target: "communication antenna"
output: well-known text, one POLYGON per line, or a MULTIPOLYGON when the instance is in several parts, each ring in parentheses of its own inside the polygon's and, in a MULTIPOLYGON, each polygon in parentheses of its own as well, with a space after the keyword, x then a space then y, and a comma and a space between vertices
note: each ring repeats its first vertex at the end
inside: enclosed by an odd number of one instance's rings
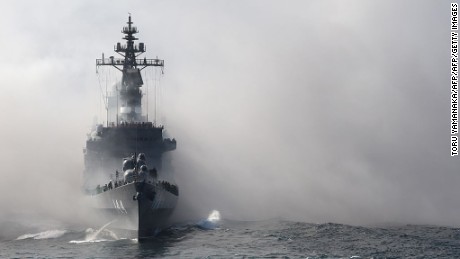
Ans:
POLYGON ((106 108, 105 106, 106 110, 106 125, 108 128, 109 122, 109 110, 108 103, 109 101, 107 85, 108 85, 108 77, 106 72, 106 78, 105 82, 106 90, 105 88, 106 92, 105 90, 106 94, 105 92, 106 108))
POLYGON ((142 120, 141 108, 142 106, 142 93, 141 89, 143 82, 141 75, 141 71, 148 67, 164 67, 164 60, 158 59, 158 57, 154 59, 137 58, 146 51, 146 46, 143 42, 135 43, 139 39, 135 36, 139 31, 133 24, 130 13, 129 14, 127 26, 123 27, 122 32, 124 35, 125 45, 118 41, 114 47, 114 51, 120 55, 120 58, 116 58, 112 56, 107 59, 104 58, 96 60, 96 66, 110 66, 115 68, 122 73, 122 77, 120 87, 117 91, 121 104, 121 108, 117 110, 117 118, 120 111, 121 115, 121 121, 138 122, 142 120))
POLYGON ((148 123, 149 109, 149 98, 150 100, 149 91, 149 77, 147 75, 146 71, 144 71, 144 76, 146 79, 146 85, 147 89, 146 91, 147 95, 146 106, 147 110, 146 115, 146 120, 148 123))
POLYGON ((156 81, 157 75, 157 71, 155 68, 154 85, 154 122, 156 126, 157 118, 157 106, 158 102, 157 97, 158 97, 157 86, 157 79, 156 81))
MULTIPOLYGON (((101 98, 102 100, 100 102, 100 106, 102 106, 102 101, 104 101, 104 106, 106 110, 107 117, 108 119, 108 104, 107 87, 107 73, 106 76, 106 94, 104 97, 104 91, 102 86, 101 77, 99 70, 97 68, 96 72, 98 79, 99 86, 101 94, 101 98)), ((102 107, 100 107, 100 115, 102 118, 102 107)), ((108 126, 108 122, 107 120, 107 124, 108 126)))

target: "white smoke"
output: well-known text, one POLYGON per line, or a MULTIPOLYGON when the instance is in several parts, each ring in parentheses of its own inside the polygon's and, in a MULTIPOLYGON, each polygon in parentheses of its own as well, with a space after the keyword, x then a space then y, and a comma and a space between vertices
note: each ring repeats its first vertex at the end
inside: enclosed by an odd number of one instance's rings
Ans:
MULTIPOLYGON (((147 46, 148 56, 165 59, 165 76, 162 82, 164 100, 162 107, 168 134, 178 140, 178 149, 167 155, 172 161, 181 195, 177 212, 178 216, 205 215, 215 207, 227 218, 252 219, 279 217, 314 222, 330 221, 359 224, 394 222, 457 224, 459 211, 456 203, 459 161, 449 157, 449 53, 449 3, 442 1, 350 1, 223 1, 124 3, 82 1, 62 4, 51 1, 36 3, 9 1, 1 18, 4 34, 12 36, 0 41, 0 47, 6 50, 0 68, 3 85, 0 100, 2 119, 0 154, 3 159, 0 184, 2 217, 10 213, 29 213, 47 217, 72 218, 80 192, 83 164, 82 150, 94 114, 103 117, 93 61, 103 52, 108 53, 121 36, 120 30, 130 10, 140 31, 139 37, 147 46)), ((77 210, 81 218, 85 218, 84 210, 77 210)))

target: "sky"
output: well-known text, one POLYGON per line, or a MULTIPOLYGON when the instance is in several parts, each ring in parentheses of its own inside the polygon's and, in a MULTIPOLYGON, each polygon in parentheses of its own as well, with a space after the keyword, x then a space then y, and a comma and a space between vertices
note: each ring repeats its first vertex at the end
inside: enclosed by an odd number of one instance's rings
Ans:
POLYGON ((147 45, 147 58, 158 57, 165 60, 165 73, 161 79, 161 103, 158 120, 166 126, 165 134, 178 140, 177 150, 165 155, 181 193, 175 216, 182 219, 199 217, 214 209, 219 210, 224 218, 239 220, 257 220, 275 218, 317 223, 332 222, 359 225, 397 223, 459 225, 460 157, 450 157, 450 88, 449 83, 450 1, 228 1, 56 1, 39 1, 2 1, 0 49, 2 48, 0 109, 3 113, 0 135, 0 152, 3 167, 0 173, 0 219, 12 214, 67 220, 85 215, 80 202, 85 141, 95 116, 104 121, 101 92, 95 67, 95 58, 113 55, 113 46, 122 39, 121 29, 126 23, 129 11, 139 31, 138 37, 147 45))

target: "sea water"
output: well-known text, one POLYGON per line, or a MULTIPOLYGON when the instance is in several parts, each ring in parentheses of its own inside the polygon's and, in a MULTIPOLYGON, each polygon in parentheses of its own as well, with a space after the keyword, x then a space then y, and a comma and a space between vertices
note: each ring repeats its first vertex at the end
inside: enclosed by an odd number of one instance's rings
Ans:
POLYGON ((460 258, 460 229, 451 227, 412 225, 379 227, 363 227, 329 223, 325 224, 317 224, 276 220, 244 222, 221 219, 217 211, 201 221, 177 224, 161 232, 157 237, 145 242, 139 243, 135 236, 120 236, 110 229, 110 223, 98 228, 74 229, 68 228, 52 229, 31 233, 21 233, 16 238, 3 239, 0 243, 0 258, 460 258))

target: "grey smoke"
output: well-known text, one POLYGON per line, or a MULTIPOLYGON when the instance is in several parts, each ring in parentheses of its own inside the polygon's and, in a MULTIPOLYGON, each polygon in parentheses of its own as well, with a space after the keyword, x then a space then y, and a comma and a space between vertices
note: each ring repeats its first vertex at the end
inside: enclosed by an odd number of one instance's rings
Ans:
POLYGON ((199 217, 213 209, 220 210, 224 218, 250 220, 276 217, 311 222, 333 222, 359 224, 396 223, 458 224, 459 160, 449 156, 449 2, 445 1, 235 1, 158 2, 137 4, 82 1, 75 3, 58 4, 53 1, 43 1, 39 4, 11 1, 1 19, 5 32, 0 47, 8 50, 0 67, 3 83, 0 106, 3 111, 0 154, 3 159, 0 183, 2 214, 27 212, 47 217, 72 218, 75 206, 70 202, 79 196, 83 166, 82 148, 94 114, 104 119, 93 61, 104 52, 108 57, 114 43, 121 40, 120 30, 130 12, 151 57, 165 58, 166 70, 161 83, 163 100, 161 110, 168 134, 178 140, 178 149, 168 155, 182 194, 177 212, 179 218, 199 217))

